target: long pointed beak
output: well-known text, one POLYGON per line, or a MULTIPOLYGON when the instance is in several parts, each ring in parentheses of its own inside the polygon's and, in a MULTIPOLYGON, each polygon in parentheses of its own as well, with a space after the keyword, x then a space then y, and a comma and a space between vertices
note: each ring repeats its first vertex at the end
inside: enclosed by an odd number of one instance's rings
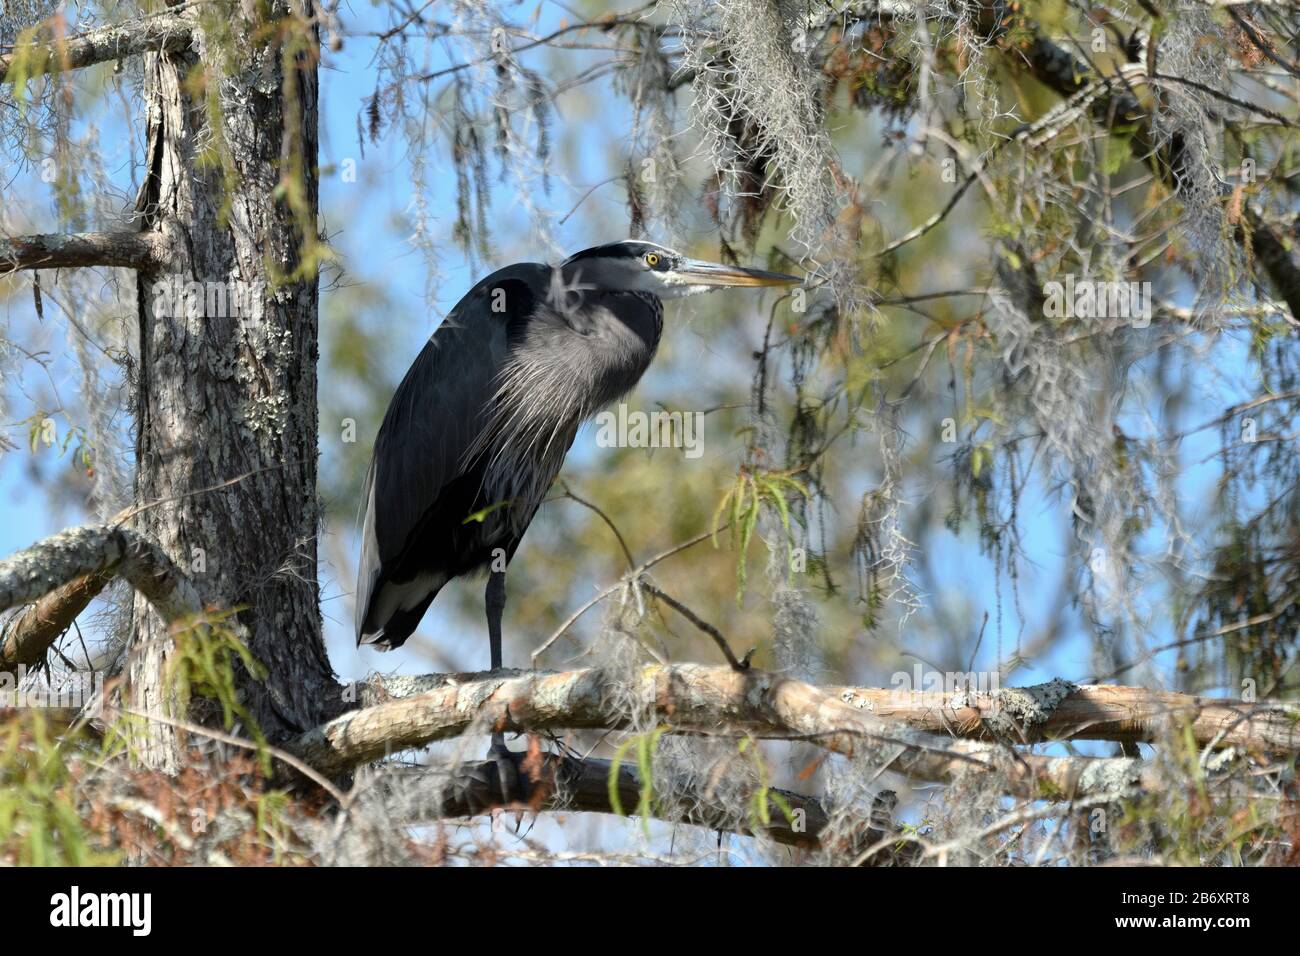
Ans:
POLYGON ((804 280, 791 275, 763 270, 731 266, 699 260, 690 259, 684 261, 675 271, 686 279, 691 285, 725 287, 779 286, 799 284, 804 280))

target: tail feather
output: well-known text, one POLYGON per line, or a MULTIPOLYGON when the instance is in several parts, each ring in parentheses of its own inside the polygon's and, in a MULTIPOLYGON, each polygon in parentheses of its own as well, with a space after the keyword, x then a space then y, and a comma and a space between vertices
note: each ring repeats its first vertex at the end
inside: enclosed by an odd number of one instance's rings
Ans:
POLYGON ((374 589, 372 598, 358 628, 357 645, 368 644, 380 650, 390 650, 401 646, 416 629, 444 581, 426 579, 401 586, 386 582, 374 589))

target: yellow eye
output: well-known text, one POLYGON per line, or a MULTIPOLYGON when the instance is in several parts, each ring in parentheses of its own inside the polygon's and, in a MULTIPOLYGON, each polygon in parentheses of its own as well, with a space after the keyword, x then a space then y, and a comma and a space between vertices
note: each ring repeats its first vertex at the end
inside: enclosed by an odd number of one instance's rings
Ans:
POLYGON ((659 256, 654 253, 647 253, 645 256, 645 261, 648 266, 653 267, 657 266, 659 262, 659 256))

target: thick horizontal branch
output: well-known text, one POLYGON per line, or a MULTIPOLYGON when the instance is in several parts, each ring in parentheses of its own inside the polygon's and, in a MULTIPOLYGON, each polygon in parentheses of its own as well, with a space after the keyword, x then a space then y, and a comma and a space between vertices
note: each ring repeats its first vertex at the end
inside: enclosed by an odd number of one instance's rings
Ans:
POLYGON ((920 693, 874 688, 830 688, 826 690, 854 706, 866 708, 880 718, 903 721, 916 729, 948 733, 971 739, 1007 739, 1027 743, 1055 740, 1100 740, 1124 743, 1157 743, 1186 725, 1198 746, 1237 746, 1252 752, 1300 753, 1300 706, 1257 704, 1116 685, 1072 685, 1054 682, 1027 688, 1007 688, 991 693, 948 692, 920 693), (1068 693, 1048 708, 1041 705, 1045 695, 1050 699, 1054 685, 1067 687, 1068 693))
POLYGON ((34 42, 21 46, 12 53, 0 55, 0 82, 13 79, 10 75, 17 65, 16 75, 26 77, 81 68, 149 51, 166 49, 179 50, 190 44, 193 26, 190 20, 173 12, 165 12, 124 23, 98 28, 76 36, 61 38, 38 35, 34 42))
MULTIPOLYGON (((1234 746, 1257 753, 1300 753, 1300 705, 1246 702, 1223 698, 1211 698, 1118 685, 1075 685, 1058 679, 1046 684, 981 693, 966 691, 933 692, 829 685, 820 690, 852 707, 887 721, 898 721, 914 729, 974 740, 1010 740, 1019 744, 1059 740, 1096 740, 1123 743, 1158 743, 1185 727, 1199 746, 1234 746)), ((538 674, 527 670, 453 675, 393 676, 358 685, 354 696, 363 708, 451 686, 462 686, 495 677, 523 677, 538 674)))
MULTIPOLYGON (((673 806, 641 806, 642 785, 636 769, 625 762, 618 767, 614 787, 619 805, 611 803, 610 782, 612 762, 596 758, 581 759, 544 754, 532 772, 527 802, 512 802, 503 798, 497 777, 498 765, 492 760, 464 763, 451 768, 401 767, 384 774, 377 785, 390 788, 393 801, 407 826, 440 819, 472 817, 501 809, 588 812, 633 816, 645 810, 650 816, 745 835, 756 835, 755 831, 779 844, 814 849, 829 820, 819 800, 787 790, 769 790, 770 823, 726 812, 704 794, 685 784, 672 786, 673 806), (787 819, 779 803, 791 811, 787 819)), ((885 836, 885 831, 864 825, 860 842, 869 846, 885 836)))
POLYGON ((132 268, 145 271, 160 269, 169 262, 169 245, 163 233, 155 231, 133 232, 116 232, 68 234, 50 234, 0 238, 0 275, 23 269, 50 269, 66 267, 110 266, 132 268))
MULTIPOLYGON (((1154 787, 1157 783, 1152 766, 1127 758, 1056 758, 1018 753, 1004 743, 956 740, 915 729, 900 720, 881 718, 856 702, 848 689, 824 689, 759 671, 685 664, 646 667, 627 679, 631 686, 611 687, 612 679, 599 670, 488 676, 463 681, 454 676, 416 696, 391 700, 343 715, 287 744, 285 748, 328 776, 405 749, 471 732, 615 728, 628 726, 631 714, 655 719, 677 732, 803 739, 849 756, 867 749, 894 750, 889 769, 926 780, 949 781, 966 771, 994 772, 1008 792, 1029 797, 1119 794, 1134 786, 1154 787)), ((1052 712, 1044 703, 1038 712, 1052 712)))
MULTIPOLYGON (((39 616, 43 597, 66 603, 81 600, 86 589, 106 575, 120 575, 145 596, 164 619, 170 622, 203 611, 202 599, 184 573, 151 541, 133 530, 115 525, 77 527, 54 535, 0 562, 0 611, 34 602, 39 616)), ((9 671, 37 651, 30 639, 13 648, 14 657, 10 657, 10 640, 4 640, 0 671, 9 671)), ((42 633, 52 641, 62 631, 49 628, 42 633)), ((68 612, 63 607, 60 619, 68 612)))

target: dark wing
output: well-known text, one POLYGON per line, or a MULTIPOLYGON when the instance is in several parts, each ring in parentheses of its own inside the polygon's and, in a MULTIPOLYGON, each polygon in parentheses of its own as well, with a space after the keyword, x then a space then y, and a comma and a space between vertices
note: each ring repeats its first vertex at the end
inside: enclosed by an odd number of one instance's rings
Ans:
POLYGON ((483 428, 510 341, 521 332, 537 302, 546 292, 551 270, 542 264, 528 263, 507 267, 482 280, 461 300, 428 341, 396 390, 379 430, 362 497, 364 513, 356 599, 357 641, 396 647, 407 635, 383 635, 384 624, 397 612, 418 610, 412 627, 445 579, 409 579, 409 569, 402 569, 403 580, 393 580, 415 530, 423 526, 445 487, 462 473, 466 453, 483 428))

